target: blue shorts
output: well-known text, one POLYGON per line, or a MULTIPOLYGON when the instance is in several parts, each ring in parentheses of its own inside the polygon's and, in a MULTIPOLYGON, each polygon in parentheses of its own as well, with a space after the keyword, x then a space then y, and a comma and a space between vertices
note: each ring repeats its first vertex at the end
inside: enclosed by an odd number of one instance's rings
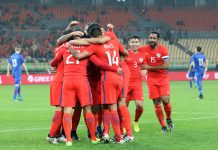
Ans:
POLYGON ((190 78, 194 78, 195 76, 195 71, 190 71, 188 74, 189 79, 190 78))
POLYGON ((15 84, 21 84, 21 75, 13 75, 14 80, 15 84))

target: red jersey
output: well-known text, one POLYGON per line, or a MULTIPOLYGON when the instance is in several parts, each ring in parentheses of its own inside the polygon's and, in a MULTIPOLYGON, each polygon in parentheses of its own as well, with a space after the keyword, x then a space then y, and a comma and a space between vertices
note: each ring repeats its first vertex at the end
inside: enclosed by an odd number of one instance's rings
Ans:
MULTIPOLYGON (((56 68, 56 72, 54 76, 52 81, 57 82, 63 82, 64 67, 64 65, 63 61, 61 61, 57 64, 56 68)), ((57 56, 59 52, 63 49, 65 49, 65 44, 63 44, 59 46, 55 49, 54 54, 55 58, 57 56)))
MULTIPOLYGON (((162 64, 163 64, 164 60, 170 59, 169 58, 169 57, 167 49, 165 46, 158 44, 156 48, 155 49, 151 49, 150 45, 147 45, 140 48, 140 50, 141 50, 144 52, 145 56, 145 63, 149 65, 150 66, 158 66, 162 64)), ((147 75, 148 78, 158 78, 160 79, 161 74, 162 76, 166 76, 167 74, 167 70, 165 69, 160 69, 158 70, 148 70, 147 75)))
MULTIPOLYGON (((80 61, 73 57, 73 56, 65 46, 58 54, 56 57, 56 58, 59 62, 62 58, 63 59, 64 65, 64 79, 75 78, 87 78, 87 73, 86 69, 88 61, 88 59, 85 59, 80 61)), ((73 49, 77 51, 81 52, 85 50, 85 46, 73 46, 73 49)))
MULTIPOLYGON (((102 45, 94 45, 96 44, 90 45, 87 49, 87 51, 92 54, 95 54, 101 61, 105 62, 110 66, 118 67, 119 65, 119 45, 117 41, 118 40, 110 40, 110 41, 102 45)), ((101 71, 101 74, 106 76, 108 77, 112 77, 112 76, 117 78, 121 78, 122 77, 115 72, 105 71, 101 71)))
POLYGON ((133 53, 131 49, 129 52, 129 53, 128 57, 125 60, 125 61, 128 66, 130 70, 130 85, 137 82, 138 84, 138 82, 142 82, 141 71, 141 65, 144 64, 145 55, 144 54, 142 51, 138 51, 137 53, 133 53))

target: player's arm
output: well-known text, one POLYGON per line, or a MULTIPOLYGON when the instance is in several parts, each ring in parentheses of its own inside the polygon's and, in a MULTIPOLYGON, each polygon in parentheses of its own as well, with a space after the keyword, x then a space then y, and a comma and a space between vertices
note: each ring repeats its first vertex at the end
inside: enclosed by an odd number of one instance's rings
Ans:
POLYGON ((10 75, 10 63, 8 63, 7 66, 7 77, 11 76, 10 75))
POLYGON ((169 65, 169 60, 167 59, 168 60, 163 60, 163 63, 161 65, 157 66, 152 66, 145 64, 141 65, 141 69, 143 70, 147 69, 145 70, 157 70, 164 69, 168 69, 169 65))
POLYGON ((76 59, 81 60, 87 58, 91 55, 91 53, 85 50, 81 52, 79 52, 75 50, 71 47, 67 49, 71 52, 71 53, 76 59))
POLYGON ((205 63, 205 68, 204 75, 207 71, 208 67, 208 60, 206 58, 205 63))
POLYGON ((193 69, 194 65, 194 61, 191 61, 189 68, 188 72, 189 70, 189 72, 193 69))
POLYGON ((88 38, 84 39, 85 41, 91 44, 103 44, 111 40, 112 38, 108 36, 101 36, 103 37, 93 38, 88 38))
POLYGON ((118 67, 109 66, 108 64, 100 60, 96 55, 92 55, 89 59, 97 66, 101 69, 113 72, 117 72, 118 74, 122 74, 122 69, 118 67))
POLYGON ((75 36, 82 36, 85 34, 83 32, 79 31, 75 31, 68 34, 64 35, 62 35, 57 41, 57 45, 60 45, 68 40, 70 37, 75 36))
POLYGON ((22 64, 25 70, 27 75, 29 76, 29 73, 27 67, 25 63, 22 64))
POLYGON ((52 67, 56 67, 60 61, 61 62, 63 59, 63 55, 64 49, 61 49, 63 50, 59 50, 61 51, 57 53, 55 57, 51 60, 50 64, 52 67))

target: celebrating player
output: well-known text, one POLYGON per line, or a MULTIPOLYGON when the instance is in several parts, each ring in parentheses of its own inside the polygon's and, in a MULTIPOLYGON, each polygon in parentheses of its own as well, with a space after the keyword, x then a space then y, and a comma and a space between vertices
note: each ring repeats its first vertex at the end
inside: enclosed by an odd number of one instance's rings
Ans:
POLYGON ((153 100, 154 107, 156 115, 162 127, 162 132, 166 134, 167 130, 164 120, 164 116, 161 105, 161 101, 163 104, 166 115, 166 119, 168 126, 171 131, 174 129, 174 125, 171 119, 171 112, 172 108, 170 102, 170 87, 169 80, 167 72, 167 69, 169 65, 169 59, 168 52, 166 47, 158 43, 159 41, 160 36, 158 32, 151 32, 149 36, 149 44, 140 48, 143 52, 144 50, 146 64, 143 65, 142 68, 147 70, 147 80, 148 92, 149 98, 153 100))

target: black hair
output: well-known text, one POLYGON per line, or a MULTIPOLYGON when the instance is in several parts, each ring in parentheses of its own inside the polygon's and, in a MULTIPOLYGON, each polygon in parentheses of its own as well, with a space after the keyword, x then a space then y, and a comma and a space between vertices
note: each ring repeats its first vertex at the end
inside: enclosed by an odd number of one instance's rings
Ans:
POLYGON ((99 24, 95 23, 92 23, 88 26, 87 31, 88 35, 90 35, 92 37, 97 37, 101 35, 102 35, 101 26, 99 24))
POLYGON ((154 31, 153 31, 149 33, 152 34, 156 34, 157 35, 157 39, 158 39, 160 38, 160 34, 158 32, 154 31))
POLYGON ((139 36, 134 35, 130 37, 130 41, 132 39, 136 39, 140 40, 139 36))
POLYGON ((201 49, 203 49, 199 46, 196 47, 197 51, 197 52, 201 52, 201 49))

